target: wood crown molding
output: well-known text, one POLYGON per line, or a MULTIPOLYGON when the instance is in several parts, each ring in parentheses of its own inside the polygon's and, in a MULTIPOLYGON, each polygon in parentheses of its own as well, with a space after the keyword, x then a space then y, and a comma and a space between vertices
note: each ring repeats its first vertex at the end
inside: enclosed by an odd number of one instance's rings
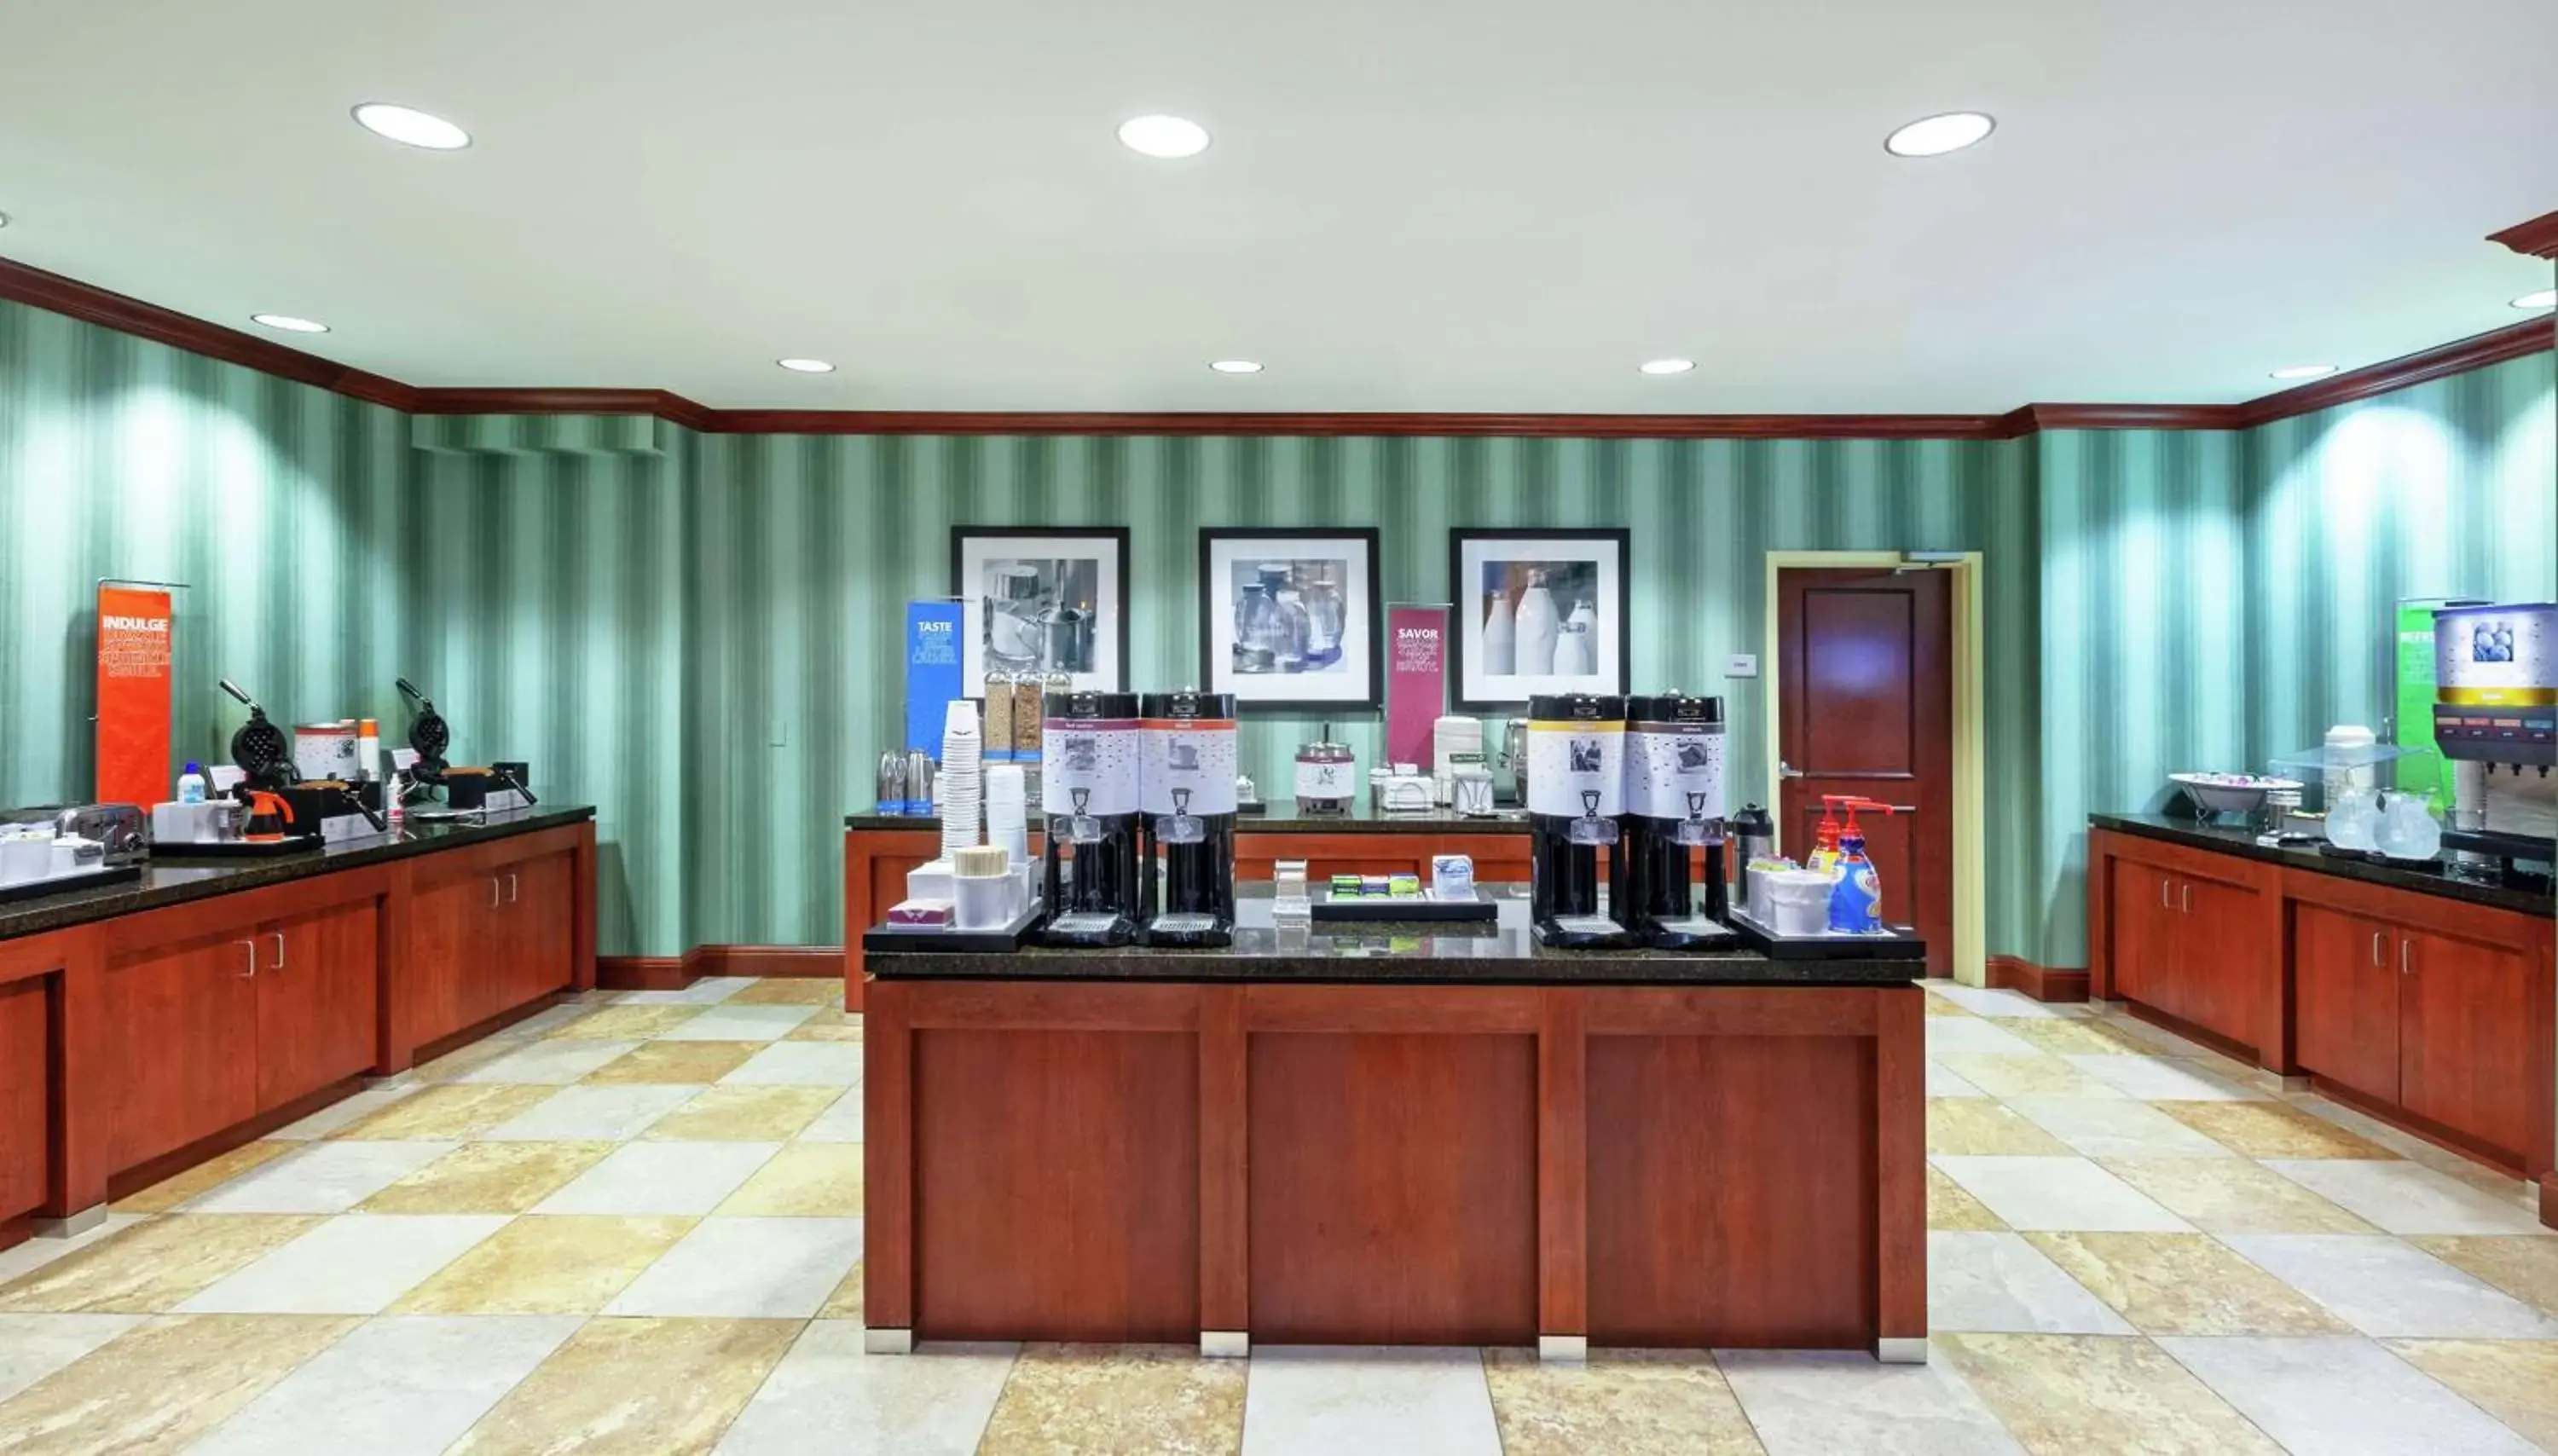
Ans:
MULTIPOLYGON (((266 373, 417 415, 642 415, 706 434, 1482 438, 1899 440, 2005 441, 2061 430, 2236 430, 2286 419, 2558 347, 2558 331, 2546 318, 2531 320, 2238 404, 2029 404, 1998 415, 1932 414, 1679 415, 1626 414, 802 411, 713 408, 660 388, 443 388, 414 386, 26 265, 0 258, 0 300, 17 302, 266 373)), ((2493 236, 2520 250, 2558 257, 2558 212, 2493 236)))
POLYGON ((2489 235, 2487 240, 2501 244, 2517 252, 2546 259, 2558 259, 2558 211, 2554 211, 2489 235))

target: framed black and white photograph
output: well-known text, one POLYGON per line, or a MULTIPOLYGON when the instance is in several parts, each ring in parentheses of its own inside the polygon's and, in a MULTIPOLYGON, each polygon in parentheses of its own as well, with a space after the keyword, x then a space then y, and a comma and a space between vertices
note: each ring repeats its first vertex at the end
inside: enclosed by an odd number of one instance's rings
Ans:
POLYGON ((1630 532, 1623 528, 1454 529, 1450 532, 1450 580, 1455 605, 1453 665, 1458 710, 1484 712, 1514 706, 1539 693, 1623 694, 1630 678, 1629 573, 1630 532))
POLYGON ((1234 693, 1241 708, 1312 710, 1378 707, 1382 700, 1382 662, 1377 646, 1380 620, 1378 532, 1372 528, 1335 529, 1212 527, 1200 531, 1202 681, 1212 691, 1234 693))
POLYGON ((952 529, 952 594, 963 601, 963 695, 982 698, 987 672, 1067 673, 1077 691, 1122 691, 1128 655, 1129 532, 1123 527, 1022 529, 955 525, 952 529))

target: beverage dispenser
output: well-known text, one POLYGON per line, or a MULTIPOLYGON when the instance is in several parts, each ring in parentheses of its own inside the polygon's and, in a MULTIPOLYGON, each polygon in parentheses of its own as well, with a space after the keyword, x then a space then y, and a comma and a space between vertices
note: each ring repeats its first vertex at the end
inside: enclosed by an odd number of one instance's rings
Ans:
POLYGON ((2450 607, 2435 614, 2437 699, 2433 727, 2437 747, 2450 762, 2454 792, 2451 825, 2442 842, 2467 861, 2534 864, 2547 873, 2558 831, 2558 602, 2450 607))
POLYGON ((1625 817, 1619 854, 1626 862, 1624 918, 1652 945, 1673 950, 1729 946, 1735 937, 1722 922, 1729 908, 1725 872, 1724 715, 1722 699, 1673 693, 1628 699, 1625 817), (1705 899, 1700 913, 1691 885, 1692 862, 1702 851, 1705 899))
POLYGON ((1186 691, 1145 695, 1140 702, 1141 891, 1138 940, 1148 946, 1222 947, 1230 944, 1235 917, 1234 857, 1236 821, 1237 732, 1234 695, 1186 691))
POLYGON ((1619 816, 1624 807, 1625 698, 1617 696, 1538 695, 1530 701, 1526 751, 1531 866, 1531 929, 1540 945, 1575 949, 1620 948, 1636 944, 1636 937, 1609 913, 1627 914, 1625 854, 1611 857, 1611 892, 1603 901, 1599 861, 1600 851, 1619 845, 1619 816))
POLYGON ((1143 908, 1140 869, 1140 733, 1137 696, 1125 693, 1052 691, 1044 698, 1042 736, 1042 808, 1045 815, 1044 890, 1053 914, 1038 936, 1044 945, 1118 946, 1131 941, 1143 908))

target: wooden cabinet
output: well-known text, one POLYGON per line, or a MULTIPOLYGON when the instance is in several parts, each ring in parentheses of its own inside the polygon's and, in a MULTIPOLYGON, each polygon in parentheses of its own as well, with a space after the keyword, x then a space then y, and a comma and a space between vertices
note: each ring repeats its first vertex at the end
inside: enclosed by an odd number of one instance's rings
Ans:
MULTIPOLYGON (((2410 929, 2394 935, 2394 961, 2400 983, 2399 1085, 2396 1101, 2418 1116, 2459 1130, 2508 1154, 2526 1152, 2533 1129, 2527 1102, 2535 1056, 2549 1051, 2542 1013, 2549 1009, 2546 986, 2517 950, 2456 934, 2410 929)), ((2544 1080, 2536 1095, 2545 1110, 2550 1092, 2544 1080)))
POLYGON ((58 978, 31 974, 0 984, 0 1246, 10 1241, 6 1226, 35 1210, 45 1200, 50 1182, 52 1110, 49 1088, 50 988, 58 978))
POLYGON ((377 914, 372 902, 366 901, 261 926, 255 940, 267 957, 256 977, 258 1110, 277 1108, 366 1070, 375 1058, 377 991, 377 914))
POLYGON ((2294 906, 2295 1056, 2298 1065, 2371 1097, 2394 1102, 2400 1093, 2401 973, 2390 927, 2381 921, 2315 904, 2294 906))
POLYGON ((2110 996, 2136 1002, 2234 1045, 2274 1054, 2267 1027, 2278 1024, 2280 967, 2262 944, 2261 926, 2272 891, 2243 873, 2245 861, 2179 852, 2176 846, 2130 845, 2100 859, 2094 868, 2103 888, 2103 919, 2091 925, 2091 941, 2102 935, 2103 951, 2093 953, 2110 968, 2110 996))
POLYGON ((396 989, 408 1045, 431 1042, 479 1024, 573 984, 575 932, 575 866, 572 853, 557 851, 516 858, 491 854, 441 870, 437 879, 421 879, 413 891, 406 920, 403 975, 396 989))
POLYGON ((258 1069, 254 1053, 258 1022, 256 977, 261 951, 252 924, 107 961, 97 1011, 112 1033, 103 1077, 106 1164, 123 1169, 179 1148, 254 1116, 258 1109, 258 1069))

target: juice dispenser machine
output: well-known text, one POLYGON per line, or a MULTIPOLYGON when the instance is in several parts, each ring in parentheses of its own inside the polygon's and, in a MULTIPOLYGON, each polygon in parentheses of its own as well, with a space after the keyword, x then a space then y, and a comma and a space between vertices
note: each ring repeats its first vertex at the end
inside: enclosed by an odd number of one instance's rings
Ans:
POLYGON ((1667 949, 1721 949, 1739 940, 1723 922, 1729 907, 1725 871, 1724 713, 1722 699, 1673 693, 1628 699, 1625 811, 1619 856, 1626 862, 1624 917, 1651 945, 1667 949), (1691 879, 1692 864, 1702 852, 1704 904, 1698 908, 1691 879))
POLYGON ((1186 691, 1145 695, 1140 702, 1141 887, 1138 941, 1149 946, 1219 947, 1230 945, 1236 910, 1234 874, 1237 739, 1234 695, 1186 691))
POLYGON ((2447 607, 2435 615, 2437 701, 2433 713, 2434 740, 2453 770, 2452 820, 2442 842, 2467 864, 2499 864, 2505 874, 2548 875, 2558 848, 2558 602, 2447 607))
POLYGON ((1067 946, 1119 946, 1133 939, 1142 910, 1138 699, 1132 693, 1051 692, 1043 698, 1042 806, 1045 815, 1044 891, 1053 915, 1038 933, 1041 944, 1067 946))
POLYGON ((1537 695, 1530 702, 1527 742, 1532 930, 1538 945, 1575 949, 1624 948, 1638 940, 1617 917, 1629 914, 1626 855, 1612 854, 1609 893, 1603 902, 1599 851, 1619 845, 1619 816, 1624 809, 1625 698, 1617 696, 1537 695))

